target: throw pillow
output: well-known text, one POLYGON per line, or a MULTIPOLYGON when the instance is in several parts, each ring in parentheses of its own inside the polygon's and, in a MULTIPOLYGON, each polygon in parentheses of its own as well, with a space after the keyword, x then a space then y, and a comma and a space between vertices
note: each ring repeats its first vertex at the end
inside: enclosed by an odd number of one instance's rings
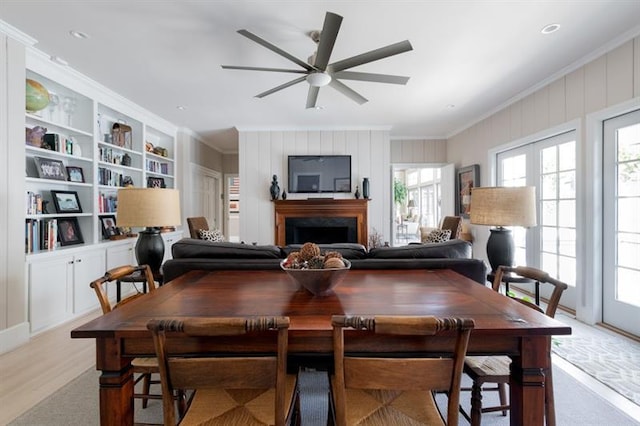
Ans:
POLYGON ((439 243, 449 241, 451 234, 451 230, 445 230, 435 229, 430 232, 426 237, 424 243, 439 243))
POLYGON ((215 242, 224 242, 225 240, 224 236, 221 231, 217 229, 209 230, 202 230, 202 229, 198 231, 200 239, 215 242))

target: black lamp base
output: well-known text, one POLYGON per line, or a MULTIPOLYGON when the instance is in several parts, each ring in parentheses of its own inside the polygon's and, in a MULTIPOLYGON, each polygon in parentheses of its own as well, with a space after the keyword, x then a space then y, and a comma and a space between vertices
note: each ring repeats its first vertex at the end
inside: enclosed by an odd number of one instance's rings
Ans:
POLYGON ((162 263, 164 255, 164 242, 158 229, 149 227, 140 232, 136 245, 136 258, 139 265, 149 265, 153 273, 155 274, 159 273, 162 263))
POLYGON ((486 249, 488 259, 492 269, 492 272, 495 273, 498 267, 502 265, 509 266, 513 266, 515 251, 515 246, 511 230, 501 227, 490 229, 491 234, 488 240, 486 249))

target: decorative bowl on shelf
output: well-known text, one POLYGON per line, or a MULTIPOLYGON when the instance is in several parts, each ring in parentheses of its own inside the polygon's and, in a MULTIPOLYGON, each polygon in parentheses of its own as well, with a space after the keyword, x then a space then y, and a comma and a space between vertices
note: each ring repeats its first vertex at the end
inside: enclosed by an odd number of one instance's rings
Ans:
POLYGON ((284 266, 286 259, 280 262, 281 267, 291 278, 295 282, 316 296, 322 296, 330 293, 344 278, 352 265, 347 259, 342 259, 346 267, 340 268, 310 269, 291 269, 284 266))

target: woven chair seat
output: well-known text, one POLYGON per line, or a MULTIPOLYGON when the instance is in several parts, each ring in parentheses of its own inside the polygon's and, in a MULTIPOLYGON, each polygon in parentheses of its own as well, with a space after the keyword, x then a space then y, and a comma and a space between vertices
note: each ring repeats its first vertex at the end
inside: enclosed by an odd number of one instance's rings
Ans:
POLYGON ((466 356, 465 361, 466 365, 475 375, 479 379, 490 376, 494 382, 497 380, 497 376, 504 376, 505 380, 508 382, 510 371, 511 358, 505 356, 466 356))

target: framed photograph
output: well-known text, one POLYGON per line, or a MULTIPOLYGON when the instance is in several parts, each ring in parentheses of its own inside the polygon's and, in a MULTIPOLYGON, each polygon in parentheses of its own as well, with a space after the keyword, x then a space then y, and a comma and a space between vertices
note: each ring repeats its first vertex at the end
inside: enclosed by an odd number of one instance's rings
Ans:
POLYGON ((77 218, 73 217, 69 218, 58 218, 58 236, 60 241, 60 245, 64 246, 84 243, 77 218))
POLYGON ((456 214, 465 218, 469 218, 471 199, 471 189, 480 186, 480 178, 479 165, 476 164, 458 169, 456 173, 456 214))
POLYGON ((67 166, 66 168, 68 179, 69 181, 73 182, 77 182, 84 183, 85 181, 83 173, 83 169, 80 167, 71 166, 67 166))
POLYGON ((230 201, 229 204, 229 212, 232 213, 239 213, 239 201, 230 201))
POLYGON ((148 177, 147 180, 147 188, 166 188, 166 184, 165 183, 164 178, 152 177, 148 177))
POLYGON ((114 236, 121 234, 120 230, 116 227, 116 219, 115 215, 106 215, 99 218, 101 224, 102 232, 104 239, 109 239, 114 236))
POLYGON ((79 200, 77 192, 73 191, 62 191, 52 190, 51 192, 53 201, 56 209, 56 213, 82 213, 82 209, 79 200))
POLYGON ((34 160, 38 174, 38 177, 44 179, 49 179, 67 181, 66 170, 64 164, 61 160, 39 157, 35 156, 34 160))
POLYGON ((350 178, 334 178, 334 191, 337 192, 351 192, 351 183, 350 178))

